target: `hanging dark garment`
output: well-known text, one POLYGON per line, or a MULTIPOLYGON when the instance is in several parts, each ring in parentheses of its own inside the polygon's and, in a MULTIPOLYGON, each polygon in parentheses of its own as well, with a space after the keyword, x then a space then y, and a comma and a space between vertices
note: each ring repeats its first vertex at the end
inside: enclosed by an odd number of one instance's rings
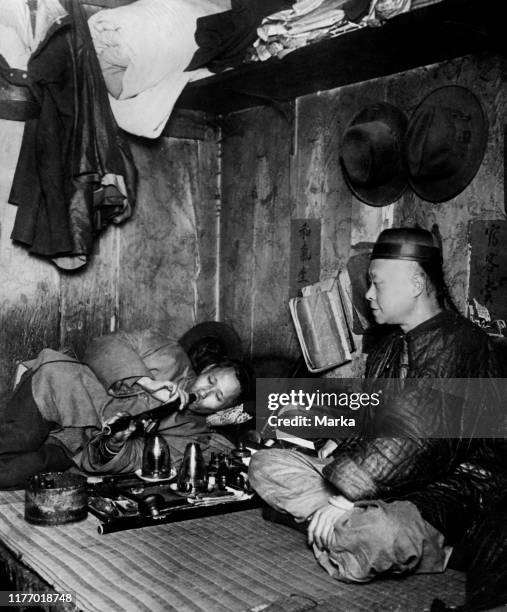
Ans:
POLYGON ((69 14, 53 25, 29 61, 27 71, 30 82, 41 108, 40 117, 26 121, 22 145, 9 200, 18 210, 11 238, 26 245, 30 253, 53 259, 61 268, 72 269, 85 262, 92 250, 94 238, 110 222, 119 223, 130 216, 135 202, 137 174, 127 142, 115 123, 109 104, 106 90, 81 5, 71 0, 62 0, 61 4, 69 14), (82 263, 75 264, 78 257, 82 263))
POLYGON ((196 42, 199 46, 186 70, 193 70, 205 66, 213 72, 219 72, 238 65, 244 61, 247 49, 257 39, 257 28, 266 16, 292 7, 294 0, 231 0, 231 10, 220 13, 210 15, 197 19, 197 27, 195 37, 196 42))

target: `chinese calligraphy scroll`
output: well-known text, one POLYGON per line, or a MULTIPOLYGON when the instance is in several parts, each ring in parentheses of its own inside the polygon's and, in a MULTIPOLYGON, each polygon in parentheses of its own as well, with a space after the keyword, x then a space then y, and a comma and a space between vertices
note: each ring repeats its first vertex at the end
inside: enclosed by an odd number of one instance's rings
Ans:
POLYGON ((290 280, 290 292, 289 297, 296 297, 302 287, 319 281, 320 271, 321 227, 321 219, 291 219, 290 280))
POLYGON ((503 220, 493 221, 473 221, 471 228, 471 243, 472 249, 471 256, 470 279, 469 297, 474 298, 488 309, 492 319, 507 319, 507 221, 503 220))

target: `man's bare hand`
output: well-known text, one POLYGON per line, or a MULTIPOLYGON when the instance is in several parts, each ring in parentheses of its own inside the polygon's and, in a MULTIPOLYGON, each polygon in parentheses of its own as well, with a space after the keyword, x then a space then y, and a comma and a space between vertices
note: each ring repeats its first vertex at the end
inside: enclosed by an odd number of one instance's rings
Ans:
POLYGON ((331 498, 330 503, 317 510, 313 515, 308 528, 308 543, 311 545, 315 544, 316 547, 321 550, 329 550, 334 532, 335 523, 353 504, 345 498, 341 496, 336 496, 331 498))
MULTIPOLYGON (((116 432, 107 439, 106 446, 112 452, 118 452, 124 445, 127 439, 133 434, 136 429, 135 424, 131 418, 126 428, 116 432)), ((126 412, 118 412, 106 421, 105 421, 104 425, 111 425, 119 419, 123 417, 130 417, 131 415, 126 412)))
POLYGON ((326 441, 326 442, 320 449, 318 452, 318 457, 322 459, 326 458, 331 455, 333 451, 337 448, 338 444, 333 440, 330 439, 326 441))
POLYGON ((164 403, 170 402, 180 398, 180 411, 188 404, 189 397, 187 392, 179 385, 171 381, 159 381, 147 377, 143 377, 137 380, 137 384, 155 398, 164 403))
POLYGON ((180 411, 184 409, 188 406, 189 402, 189 395, 183 388, 178 385, 176 387, 176 396, 179 397, 180 401, 180 405, 178 409, 180 411))

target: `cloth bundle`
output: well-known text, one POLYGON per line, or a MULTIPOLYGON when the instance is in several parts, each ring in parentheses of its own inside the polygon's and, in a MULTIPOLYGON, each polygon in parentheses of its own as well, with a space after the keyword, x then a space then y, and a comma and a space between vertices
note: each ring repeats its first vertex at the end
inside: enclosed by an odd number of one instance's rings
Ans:
POLYGON ((249 59, 253 61, 264 61, 273 56, 281 58, 293 50, 324 39, 331 38, 362 27, 381 25, 384 21, 410 9, 411 0, 298 0, 291 9, 278 12, 265 18, 257 31, 258 38, 254 43, 249 59))
POLYGON ((343 8, 348 0, 302 0, 295 3, 292 9, 278 12, 264 19, 262 24, 257 31, 259 39, 253 44, 258 58, 262 61, 273 55, 280 57, 295 49, 309 44, 325 37, 330 37, 336 28, 343 26, 347 21, 343 8))
POLYGON ((194 39, 197 18, 225 10, 231 6, 229 0, 139 0, 132 4, 113 9, 103 10, 93 15, 88 21, 93 41, 109 94, 112 111, 119 126, 131 133, 152 138, 159 136, 183 88, 192 78, 192 74, 184 71, 198 47, 194 39))
POLYGON ((231 0, 231 10, 198 19, 195 38, 199 48, 194 55, 187 69, 192 70, 205 66, 213 72, 220 72, 226 69, 240 65, 246 60, 249 48, 257 38, 257 29, 265 17, 291 7, 293 3, 291 0, 231 0))

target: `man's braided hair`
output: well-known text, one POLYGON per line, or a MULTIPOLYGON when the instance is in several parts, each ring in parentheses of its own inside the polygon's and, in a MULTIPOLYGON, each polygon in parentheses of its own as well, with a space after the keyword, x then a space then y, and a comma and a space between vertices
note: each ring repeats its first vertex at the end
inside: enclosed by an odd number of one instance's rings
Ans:
MULTIPOLYGON (((450 310, 459 313, 459 310, 450 294, 449 289, 445 281, 443 267, 443 261, 441 255, 438 261, 424 262, 419 262, 421 267, 434 287, 438 303, 441 308, 450 310)), ((437 238, 440 248, 440 254, 442 251, 442 241, 438 226, 439 225, 434 224, 431 229, 431 233, 437 238)))

